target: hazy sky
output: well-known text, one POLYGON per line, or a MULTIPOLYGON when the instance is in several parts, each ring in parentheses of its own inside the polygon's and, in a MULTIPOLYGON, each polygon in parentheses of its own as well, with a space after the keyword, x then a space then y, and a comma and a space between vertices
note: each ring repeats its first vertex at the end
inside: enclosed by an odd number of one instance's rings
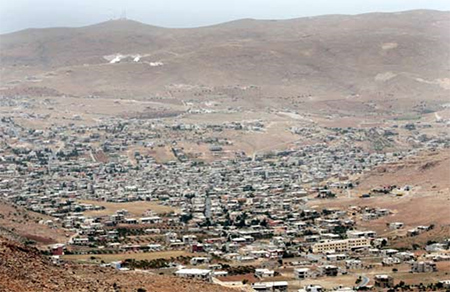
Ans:
POLYGON ((79 26, 87 25, 104 21, 122 16, 122 11, 126 10, 127 18, 136 20, 150 24, 168 27, 188 27, 208 25, 243 18, 272 19, 279 19, 328 14, 354 14, 378 11, 399 11, 415 9, 427 9, 450 10, 450 0, 311 0, 181 0, 0 0, 0 34, 32 27, 79 26))

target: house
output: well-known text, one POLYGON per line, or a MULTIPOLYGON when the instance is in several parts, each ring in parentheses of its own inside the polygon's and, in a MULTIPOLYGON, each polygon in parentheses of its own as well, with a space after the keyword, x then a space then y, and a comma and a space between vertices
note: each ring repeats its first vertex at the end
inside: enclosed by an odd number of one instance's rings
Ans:
POLYGON ((72 244, 77 245, 87 245, 89 244, 89 240, 88 238, 84 238, 76 237, 72 239, 72 244))
POLYGON ((333 262, 345 260, 347 257, 347 255, 345 254, 328 254, 330 255, 326 255, 326 260, 329 261, 333 262))
POLYGON ((162 249, 162 245, 160 244, 148 244, 147 246, 150 252, 151 251, 161 251, 162 249))
POLYGON ((184 235, 182 238, 183 243, 188 245, 189 243, 189 245, 195 243, 193 242, 197 240, 197 236, 193 235, 184 235))
POLYGON ((311 269, 307 268, 297 268, 295 269, 294 270, 294 275, 297 280, 301 280, 309 278, 312 276, 311 269))
POLYGON ((215 277, 224 277, 228 276, 228 272, 226 271, 213 271, 213 272, 212 276, 215 277))
POLYGON ((115 261, 113 262, 112 263, 111 261, 110 266, 118 270, 120 270, 122 267, 122 262, 120 261, 115 261))
POLYGON ((444 250, 447 249, 447 245, 446 244, 438 243, 434 243, 426 246, 426 251, 431 252, 439 252, 444 250))
POLYGON ((54 265, 58 265, 61 264, 61 260, 59 255, 52 255, 50 258, 52 262, 54 265))
POLYGON ((267 251, 263 250, 253 250, 255 251, 250 251, 250 255, 254 257, 255 258, 263 258, 268 257, 268 255, 267 251))
POLYGON ((194 257, 190 260, 190 264, 193 265, 199 265, 209 263, 209 258, 203 257, 194 257))
POLYGON ((404 227, 404 223, 400 222, 391 222, 393 223, 389 223, 389 229, 391 230, 395 230, 400 229, 404 227))
POLYGON ((175 242, 173 241, 177 240, 178 236, 177 233, 171 232, 169 232, 165 234, 166 240, 166 242, 175 242))
POLYGON ((401 260, 399 258, 395 257, 384 257, 382 260, 382 265, 385 266, 391 266, 395 264, 400 264, 401 262, 401 260))
POLYGON ((420 234, 420 231, 416 228, 411 229, 407 230, 407 236, 411 237, 416 236, 420 234))
POLYGON ((345 261, 346 265, 346 268, 349 269, 360 269, 364 266, 363 265, 361 260, 357 260, 351 259, 352 260, 347 260, 345 261))
POLYGON ((324 265, 326 266, 321 266, 320 269, 323 275, 326 276, 337 276, 338 274, 339 268, 337 266, 331 265, 324 265))
POLYGON ((375 231, 362 231, 348 230, 346 233, 349 239, 350 238, 375 238, 377 234, 375 231))
POLYGON ((192 247, 192 251, 193 253, 198 252, 203 252, 205 251, 204 246, 203 244, 193 244, 192 247))
POLYGON ((125 218, 124 221, 125 224, 138 224, 138 220, 134 218, 125 218))
POLYGON ((382 251, 381 249, 381 254, 387 256, 392 256, 398 253, 399 251, 396 249, 383 249, 382 251))
POLYGON ((306 242, 318 242, 320 240, 320 236, 318 235, 308 235, 310 236, 305 236, 305 238, 304 238, 306 242))
POLYGON ((321 292, 323 291, 323 287, 319 285, 307 285, 309 286, 305 286, 303 289, 299 289, 298 292, 321 292))
POLYGON ((383 238, 379 237, 381 238, 375 238, 372 242, 372 246, 377 247, 383 247, 387 245, 388 244, 388 240, 387 238, 383 238))
POLYGON ((255 269, 255 277, 262 278, 270 277, 274 277, 275 273, 273 270, 266 269, 262 268, 258 269, 255 269))
POLYGON ((414 260, 415 256, 414 253, 410 252, 399 252, 395 254, 395 257, 398 258, 403 261, 407 261, 414 260))
POLYGON ((239 245, 245 245, 247 243, 247 239, 243 237, 236 237, 238 238, 234 238, 233 237, 232 242, 239 245))
POLYGON ((349 287, 341 287, 339 288, 338 288, 334 290, 331 291, 338 292, 352 292, 357 291, 349 287))
POLYGON ((390 288, 394 286, 394 280, 391 276, 387 275, 375 275, 374 279, 375 281, 375 287, 384 288, 390 288))
POLYGON ((147 234, 160 234, 161 232, 161 230, 156 228, 152 229, 146 229, 143 231, 147 234))
POLYGON ((63 255, 64 253, 65 245, 63 244, 55 244, 50 247, 52 255, 59 256, 63 255))
POLYGON ((208 269, 181 269, 175 272, 176 276, 184 278, 202 280, 207 281, 211 281, 211 279, 212 271, 208 269))
POLYGON ((446 289, 450 289, 450 280, 442 280, 438 282, 438 283, 442 285, 442 287, 446 289))
POLYGON ((433 262, 427 262, 421 261, 419 262, 413 262, 411 265, 411 272, 414 273, 423 273, 436 272, 437 270, 436 264, 433 262))
POLYGON ((153 217, 147 217, 139 218, 139 222, 142 224, 157 224, 162 222, 162 219, 160 217, 156 216, 151 216, 153 217))
POLYGON ((214 271, 222 269, 222 265, 218 264, 210 264, 209 266, 208 264, 208 268, 214 271))
POLYGON ((284 281, 277 281, 275 282, 262 282, 254 283, 253 282, 252 287, 254 291, 263 292, 281 292, 288 291, 288 282, 284 281))

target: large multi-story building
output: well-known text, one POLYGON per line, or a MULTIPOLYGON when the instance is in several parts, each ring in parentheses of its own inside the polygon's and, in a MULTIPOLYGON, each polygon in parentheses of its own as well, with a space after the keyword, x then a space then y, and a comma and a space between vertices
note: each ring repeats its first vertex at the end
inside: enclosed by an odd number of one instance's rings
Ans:
POLYGON ((351 251, 360 248, 370 247, 370 238, 349 238, 351 239, 338 240, 326 241, 317 243, 313 245, 312 249, 314 253, 322 253, 330 251, 340 252, 351 251))

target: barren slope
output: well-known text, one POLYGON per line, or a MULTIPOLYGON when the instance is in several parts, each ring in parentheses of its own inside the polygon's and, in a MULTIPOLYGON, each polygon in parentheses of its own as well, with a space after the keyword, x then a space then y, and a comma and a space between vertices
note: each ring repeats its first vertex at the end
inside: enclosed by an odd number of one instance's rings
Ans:
POLYGON ((351 206, 355 206, 390 209, 393 213, 392 215, 360 223, 363 228, 377 231, 381 235, 393 235, 391 231, 387 228, 386 223, 395 222, 403 222, 405 226, 404 233, 407 229, 422 225, 436 225, 435 229, 431 232, 422 234, 413 240, 405 239, 399 240, 401 244, 416 242, 423 244, 430 239, 438 239, 448 236, 450 221, 450 151, 444 151, 439 153, 435 152, 421 154, 416 157, 408 158, 400 162, 385 165, 371 171, 361 178, 361 182, 357 189, 351 191, 353 197, 348 197, 345 191, 337 200, 319 201, 311 201, 310 204, 322 207, 338 207, 345 208, 351 206), (378 194, 373 194, 371 198, 363 199, 357 195, 370 191, 370 189, 389 185, 396 185, 400 187, 407 185, 412 187, 411 191, 400 197, 390 194, 386 195, 378 194))
POLYGON ((450 13, 434 11, 410 11, 401 13, 376 13, 353 16, 337 15, 276 21, 246 19, 208 27, 188 29, 170 29, 151 26, 128 20, 117 20, 79 28, 31 29, 1 36, 0 58, 2 79, 0 84, 6 88, 17 87, 23 89, 29 86, 50 88, 66 94, 81 95, 94 94, 108 96, 147 96, 153 93, 167 94, 168 87, 185 89, 188 84, 192 88, 213 88, 217 86, 242 86, 257 85, 265 89, 261 98, 277 95, 308 94, 319 97, 331 95, 345 97, 351 94, 378 99, 397 97, 422 98, 445 100, 450 83, 449 67, 450 37, 450 13), (118 54, 140 56, 139 63, 129 58, 119 63, 112 64, 104 57, 118 54))
POLYGON ((75 292, 88 291, 137 291, 140 287, 153 292, 170 292, 174 291, 185 292, 234 292, 238 291, 234 289, 228 289, 223 287, 202 282, 192 281, 171 277, 131 272, 124 273, 120 273, 112 269, 99 268, 91 266, 68 265, 60 266, 51 265, 50 261, 41 256, 37 250, 27 247, 4 238, 0 236, 0 257, 1 261, 0 270, 0 291, 5 292, 40 291, 38 292, 61 291, 75 292))
POLYGON ((424 153, 416 157, 412 157, 398 162, 379 166, 362 178, 360 186, 361 189, 369 189, 383 185, 395 185, 400 186, 409 185, 419 187, 423 191, 446 191, 449 195, 450 187, 450 151, 424 153))
MULTIPOLYGON (((53 220, 55 218, 29 211, 23 208, 14 206, 0 199, 0 236, 5 235, 15 237, 14 235, 16 235, 24 241, 32 241, 39 245, 46 245, 56 243, 64 243, 67 239, 63 230, 58 228, 53 228, 40 223, 49 220, 53 220)), ((57 227, 56 222, 54 227, 57 227)))

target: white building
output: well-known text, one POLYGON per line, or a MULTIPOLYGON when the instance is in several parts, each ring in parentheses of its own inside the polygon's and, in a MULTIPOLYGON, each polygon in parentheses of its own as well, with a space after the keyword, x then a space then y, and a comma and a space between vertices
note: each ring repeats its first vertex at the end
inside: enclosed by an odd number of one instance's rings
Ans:
POLYGON ((252 287, 254 291, 263 292, 272 292, 276 291, 279 292, 288 291, 288 282, 286 281, 277 281, 275 282, 264 282, 254 283, 253 282, 252 287))
POLYGON ((255 273, 254 273, 256 277, 264 278, 269 277, 274 277, 275 273, 273 270, 265 269, 261 268, 259 269, 255 269, 255 273))
POLYGON ((295 269, 294 270, 294 275, 296 279, 301 280, 305 279, 310 278, 312 274, 311 273, 311 269, 307 268, 297 268, 295 269))
POLYGON ((199 265, 209 263, 209 258, 205 257, 194 257, 190 260, 190 264, 193 265, 199 265))
POLYGON ((201 280, 210 281, 211 281, 211 279, 212 271, 208 269, 181 269, 175 272, 176 276, 184 278, 201 280))
POLYGON ((323 287, 319 285, 307 285, 309 286, 305 286, 303 289, 299 289, 298 292, 321 292, 323 291, 323 287))

